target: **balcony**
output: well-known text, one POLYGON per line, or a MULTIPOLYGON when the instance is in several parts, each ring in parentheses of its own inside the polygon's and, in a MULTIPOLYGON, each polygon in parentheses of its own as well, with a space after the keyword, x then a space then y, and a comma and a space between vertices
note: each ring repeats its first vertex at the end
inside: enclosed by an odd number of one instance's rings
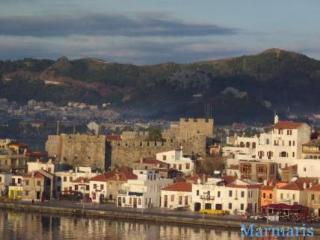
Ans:
POLYGON ((201 194, 200 199, 205 200, 215 200, 215 197, 214 196, 206 195, 202 195, 201 194))

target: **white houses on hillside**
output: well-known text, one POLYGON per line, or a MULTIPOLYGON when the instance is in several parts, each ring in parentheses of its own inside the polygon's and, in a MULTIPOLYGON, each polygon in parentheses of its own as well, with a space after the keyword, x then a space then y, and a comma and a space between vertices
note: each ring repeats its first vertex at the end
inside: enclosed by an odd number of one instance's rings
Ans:
POLYGON ((171 150, 172 151, 161 152, 156 154, 156 159, 159 161, 169 164, 169 168, 172 168, 182 172, 187 175, 189 175, 193 172, 194 168, 194 163, 191 158, 183 156, 183 152, 182 147, 181 149, 171 150))
POLYGON ((313 169, 318 165, 320 170, 320 164, 316 163, 313 159, 306 159, 307 154, 302 151, 308 148, 306 144, 310 142, 312 132, 311 128, 307 123, 288 121, 280 121, 277 115, 275 116, 274 123, 270 129, 264 133, 251 137, 242 137, 236 136, 228 140, 229 145, 223 148, 224 156, 229 157, 227 160, 227 165, 238 165, 240 160, 244 161, 257 160, 274 162, 278 163, 279 169, 294 165, 298 166, 299 175, 306 176, 310 173, 313 177, 316 173, 313 169))

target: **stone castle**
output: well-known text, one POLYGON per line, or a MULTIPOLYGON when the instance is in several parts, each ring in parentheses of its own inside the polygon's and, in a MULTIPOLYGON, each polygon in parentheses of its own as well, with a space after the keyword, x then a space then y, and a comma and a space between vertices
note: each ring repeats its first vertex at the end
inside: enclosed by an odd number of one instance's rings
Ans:
POLYGON ((106 137, 103 135, 72 134, 61 134, 59 135, 49 135, 46 143, 45 148, 49 156, 54 158, 58 161, 63 163, 67 163, 74 166, 88 166, 104 170, 108 165, 106 162, 106 137))
POLYGON ((136 132, 126 133, 121 137, 121 140, 113 141, 108 141, 107 146, 109 153, 107 162, 111 162, 113 166, 117 165, 122 166, 120 165, 132 166, 134 162, 139 160, 144 157, 155 157, 155 154, 159 152, 171 150, 182 147, 184 154, 191 155, 206 155, 206 148, 208 140, 213 138, 214 128, 214 123, 213 119, 191 118, 182 118, 177 122, 171 123, 170 127, 162 132, 163 141, 148 141, 144 138, 146 134, 136 132))
POLYGON ((135 162, 144 157, 155 157, 155 153, 171 150, 182 147, 184 154, 191 155, 205 155, 207 147, 208 140, 213 138, 214 127, 214 123, 213 119, 194 118, 182 118, 177 122, 171 123, 169 128, 162 132, 163 141, 148 141, 146 132, 132 132, 126 131, 118 138, 108 138, 103 135, 69 134, 50 135, 46 143, 46 150, 49 156, 54 157, 57 161, 68 163, 75 166, 89 166, 95 168, 106 169, 110 166, 133 166, 135 162))

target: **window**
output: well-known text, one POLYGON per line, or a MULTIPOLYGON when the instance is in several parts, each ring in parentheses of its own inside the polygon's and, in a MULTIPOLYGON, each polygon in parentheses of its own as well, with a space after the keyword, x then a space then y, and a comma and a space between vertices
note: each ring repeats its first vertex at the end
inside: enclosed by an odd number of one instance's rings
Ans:
POLYGON ((217 197, 219 198, 221 193, 220 192, 219 190, 217 193, 217 197))
POLYGON ((244 210, 244 204, 241 204, 240 206, 240 210, 244 210))
POLYGON ((129 201, 130 206, 132 203, 132 198, 130 196, 129 201))
POLYGON ((97 184, 94 184, 93 187, 93 189, 96 189, 97 188, 97 184))
POLYGON ((66 182, 67 181, 67 177, 63 177, 63 181, 66 182))
POLYGON ((295 146, 295 141, 292 141, 292 146, 295 146))
POLYGON ((138 205, 141 205, 141 198, 138 198, 138 205))
POLYGON ((183 165, 179 164, 179 170, 182 170, 182 166, 183 165))
POLYGON ((171 195, 171 202, 175 201, 174 200, 174 195, 171 195))
POLYGON ((70 182, 73 181, 73 178, 71 177, 69 178, 70 182))
POLYGON ((228 209, 230 209, 231 211, 232 207, 232 203, 229 203, 228 205, 228 209))
POLYGON ((273 195, 272 197, 272 193, 269 194, 269 199, 272 199, 273 195))
POLYGON ((190 169, 190 164, 188 162, 186 165, 186 169, 190 169))
POLYGON ((304 172, 306 172, 306 168, 304 166, 304 172))
POLYGON ((245 192, 243 191, 241 191, 241 197, 244 198, 245 194, 245 192))
POLYGON ((25 195, 28 196, 29 195, 29 191, 25 191, 25 195))
POLYGON ((229 197, 232 197, 232 190, 230 190, 229 193, 229 197))
POLYGON ((291 141, 289 141, 289 146, 291 146, 291 141))
POLYGON ((77 192, 78 188, 78 185, 75 185, 75 189, 77 192))
POLYGON ((2 177, 0 177, 0 182, 2 182, 2 177))
POLYGON ((197 190, 196 193, 197 196, 199 196, 199 190, 197 190))
POLYGON ((263 193, 263 197, 265 200, 266 196, 266 193, 263 193))
POLYGON ((166 155, 163 155, 163 160, 166 161, 166 155))
POLYGON ((126 202, 126 198, 124 197, 123 196, 122 202, 125 203, 126 202))
POLYGON ((281 199, 283 199, 283 193, 281 193, 280 196, 281 199))
POLYGON ((188 205, 188 196, 185 196, 185 205, 188 205))
POLYGON ((312 193, 311 198, 312 201, 315 200, 315 195, 313 194, 312 193))
POLYGON ((41 181, 39 179, 37 182, 37 186, 41 186, 41 181))
POLYGON ((179 196, 179 205, 182 205, 182 196, 179 196))
POLYGON ((295 157, 295 152, 292 152, 292 157, 295 157))
POLYGON ((295 200, 295 194, 292 195, 293 200, 295 200))
POLYGON ((100 186, 101 191, 102 190, 104 189, 104 185, 102 183, 100 186))
POLYGON ((25 185, 29 185, 29 180, 25 180, 25 185))

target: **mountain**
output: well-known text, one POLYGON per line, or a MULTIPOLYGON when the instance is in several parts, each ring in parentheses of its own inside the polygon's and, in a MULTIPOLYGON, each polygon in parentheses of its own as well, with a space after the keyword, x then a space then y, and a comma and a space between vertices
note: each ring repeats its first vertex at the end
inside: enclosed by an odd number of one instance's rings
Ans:
POLYGON ((272 117, 274 111, 284 111, 289 108, 297 112, 317 110, 320 97, 320 62, 298 53, 290 52, 279 49, 269 49, 259 54, 211 61, 205 61, 188 64, 182 64, 168 63, 153 65, 138 66, 129 64, 110 63, 100 59, 90 58, 71 60, 65 57, 60 57, 57 61, 47 60, 26 59, 14 61, 0 61, 0 96, 22 103, 32 99, 57 102, 63 104, 71 100, 92 103, 110 102, 128 117, 139 116, 161 118, 175 118, 179 116, 203 116, 205 106, 212 108, 214 116, 222 123, 228 123, 234 121, 269 121, 272 117))

